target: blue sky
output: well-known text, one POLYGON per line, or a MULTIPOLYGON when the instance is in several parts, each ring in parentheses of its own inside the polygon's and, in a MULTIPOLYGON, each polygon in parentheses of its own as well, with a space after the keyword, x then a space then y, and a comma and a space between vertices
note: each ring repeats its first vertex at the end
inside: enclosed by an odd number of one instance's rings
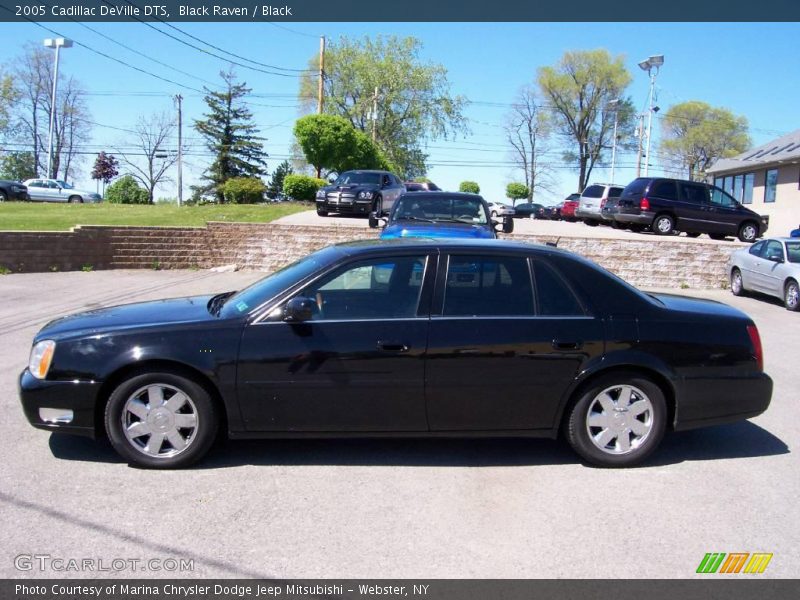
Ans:
MULTIPOLYGON (((663 110, 680 101, 695 99, 726 107, 748 118, 755 146, 800 127, 797 107, 800 96, 800 55, 797 51, 800 24, 650 23, 598 23, 576 24, 546 23, 296 23, 289 30, 266 23, 174 23, 179 28, 220 48, 269 64, 301 70, 318 50, 318 36, 414 35, 424 43, 424 59, 445 65, 453 92, 476 102, 467 109, 471 134, 454 140, 430 141, 430 178, 446 189, 455 189, 462 179, 477 180, 486 199, 502 200, 506 183, 521 177, 507 166, 459 167, 446 165, 447 161, 500 162, 508 159, 501 125, 518 89, 535 79, 537 67, 555 63, 566 50, 602 48, 623 56, 634 79, 628 91, 638 109, 646 105, 648 77, 635 65, 651 54, 665 54, 665 64, 657 79, 658 103, 663 110)), ((184 97, 184 122, 189 124, 205 110, 201 94, 142 74, 76 46, 63 52, 61 68, 81 81, 90 94, 87 99, 94 123, 89 150, 109 150, 125 141, 126 133, 113 128, 130 128, 141 114, 173 110, 172 95, 180 92, 184 97)), ((238 67, 237 71, 258 96, 251 99, 251 107, 267 141, 270 171, 289 153, 292 123, 298 115, 296 77, 276 77, 238 67)), ((91 23, 93 29, 144 54, 197 77, 214 82, 226 63, 191 49, 139 23, 91 23)), ((203 83, 133 53, 74 22, 43 24, 66 36, 136 66, 190 87, 202 88, 203 83)), ((39 43, 51 34, 33 24, 3 24, 0 64, 10 63, 26 42, 39 43)), ((561 167, 554 193, 539 198, 549 204, 576 190, 577 172, 561 167)), ((635 155, 623 154, 618 157, 616 182, 627 183, 634 175, 635 155)), ((207 158, 189 155, 184 173, 186 188, 203 172, 207 158)), ((88 175, 93 157, 89 157, 77 182, 93 186, 88 175)), ((595 170, 591 180, 607 181, 608 169, 595 170)), ((176 196, 173 185, 159 191, 160 196, 176 196)), ((199 144, 195 131, 184 131, 190 143, 199 144)), ((657 144, 660 129, 656 118, 653 141, 657 144)), ((181 38, 180 33, 158 23, 158 27, 181 38)))

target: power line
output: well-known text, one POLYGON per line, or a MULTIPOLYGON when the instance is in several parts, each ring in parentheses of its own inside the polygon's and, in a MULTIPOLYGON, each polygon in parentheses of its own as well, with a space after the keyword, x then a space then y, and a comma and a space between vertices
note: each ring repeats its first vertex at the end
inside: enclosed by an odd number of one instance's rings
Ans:
POLYGON ((306 33, 295 30, 290 28, 283 25, 277 24, 273 22, 266 21, 265 23, 279 29, 285 30, 286 31, 297 35, 316 39, 321 36, 306 33))

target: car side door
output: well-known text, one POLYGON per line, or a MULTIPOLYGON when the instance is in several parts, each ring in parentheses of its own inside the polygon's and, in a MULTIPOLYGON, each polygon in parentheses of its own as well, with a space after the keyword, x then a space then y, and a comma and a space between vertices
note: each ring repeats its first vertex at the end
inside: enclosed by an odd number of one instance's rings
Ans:
POLYGON ((454 252, 445 257, 440 268, 430 328, 426 374, 426 397, 431 431, 503 431, 549 429, 553 427, 564 391, 580 370, 587 357, 602 353, 604 340, 602 323, 587 313, 565 282, 550 265, 534 261, 525 255, 486 251, 479 254, 454 252), (534 279, 539 289, 535 294, 532 286, 534 279))
POLYGON ((28 194, 31 201, 46 201, 47 199, 48 190, 45 186, 45 182, 41 180, 33 180, 28 183, 28 194))
MULTIPOLYGON (((266 432, 347 432, 428 431, 424 397, 424 372, 431 291, 437 256, 417 252, 350 261, 314 281, 292 296, 305 299, 314 307, 311 317, 301 322, 287 322, 281 309, 244 327, 236 376, 240 408, 247 430, 266 432)), ((290 297, 279 304, 285 306, 290 297)))
POLYGON ((766 243, 761 253, 763 257, 760 267, 764 292, 782 299, 784 282, 788 274, 788 269, 786 265, 786 256, 782 242, 774 239, 769 239, 766 243))
POLYGON ((716 187, 711 188, 709 215, 713 228, 713 232, 729 235, 735 235, 738 230, 739 222, 741 219, 738 209, 738 204, 734 198, 721 189, 716 187))
POLYGON ((747 289, 754 290, 762 284, 759 282, 760 272, 759 274, 760 265, 763 260, 761 257, 761 252, 766 244, 766 240, 762 240, 750 246, 745 252, 737 253, 736 265, 741 269, 744 287, 747 289))
POLYGON ((709 231, 709 191, 706 185, 699 183, 680 182, 680 205, 678 217, 681 223, 681 227, 685 230, 693 231, 701 233, 709 231))

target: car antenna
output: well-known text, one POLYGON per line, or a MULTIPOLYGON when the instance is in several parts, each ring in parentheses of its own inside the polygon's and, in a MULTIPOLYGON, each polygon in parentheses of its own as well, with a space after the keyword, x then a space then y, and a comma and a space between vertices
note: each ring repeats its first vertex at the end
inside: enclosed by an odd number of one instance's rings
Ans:
POLYGON ((559 236, 556 240, 555 242, 549 241, 544 244, 551 247, 558 247, 558 244, 561 236, 559 236))

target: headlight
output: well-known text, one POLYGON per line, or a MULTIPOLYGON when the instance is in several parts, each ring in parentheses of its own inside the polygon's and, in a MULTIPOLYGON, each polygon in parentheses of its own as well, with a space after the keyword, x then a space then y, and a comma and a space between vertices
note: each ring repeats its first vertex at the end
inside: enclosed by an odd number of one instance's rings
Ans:
POLYGON ((366 199, 371 199, 373 195, 374 194, 370 191, 363 191, 358 194, 359 198, 366 199))
POLYGON ((31 374, 38 379, 44 379, 48 372, 53 356, 56 344, 53 340, 44 340, 37 343, 32 349, 30 356, 28 368, 31 374))
POLYGON ((316 198, 319 199, 325 199, 326 197, 326 192, 323 190, 318 190, 316 193, 316 198))

